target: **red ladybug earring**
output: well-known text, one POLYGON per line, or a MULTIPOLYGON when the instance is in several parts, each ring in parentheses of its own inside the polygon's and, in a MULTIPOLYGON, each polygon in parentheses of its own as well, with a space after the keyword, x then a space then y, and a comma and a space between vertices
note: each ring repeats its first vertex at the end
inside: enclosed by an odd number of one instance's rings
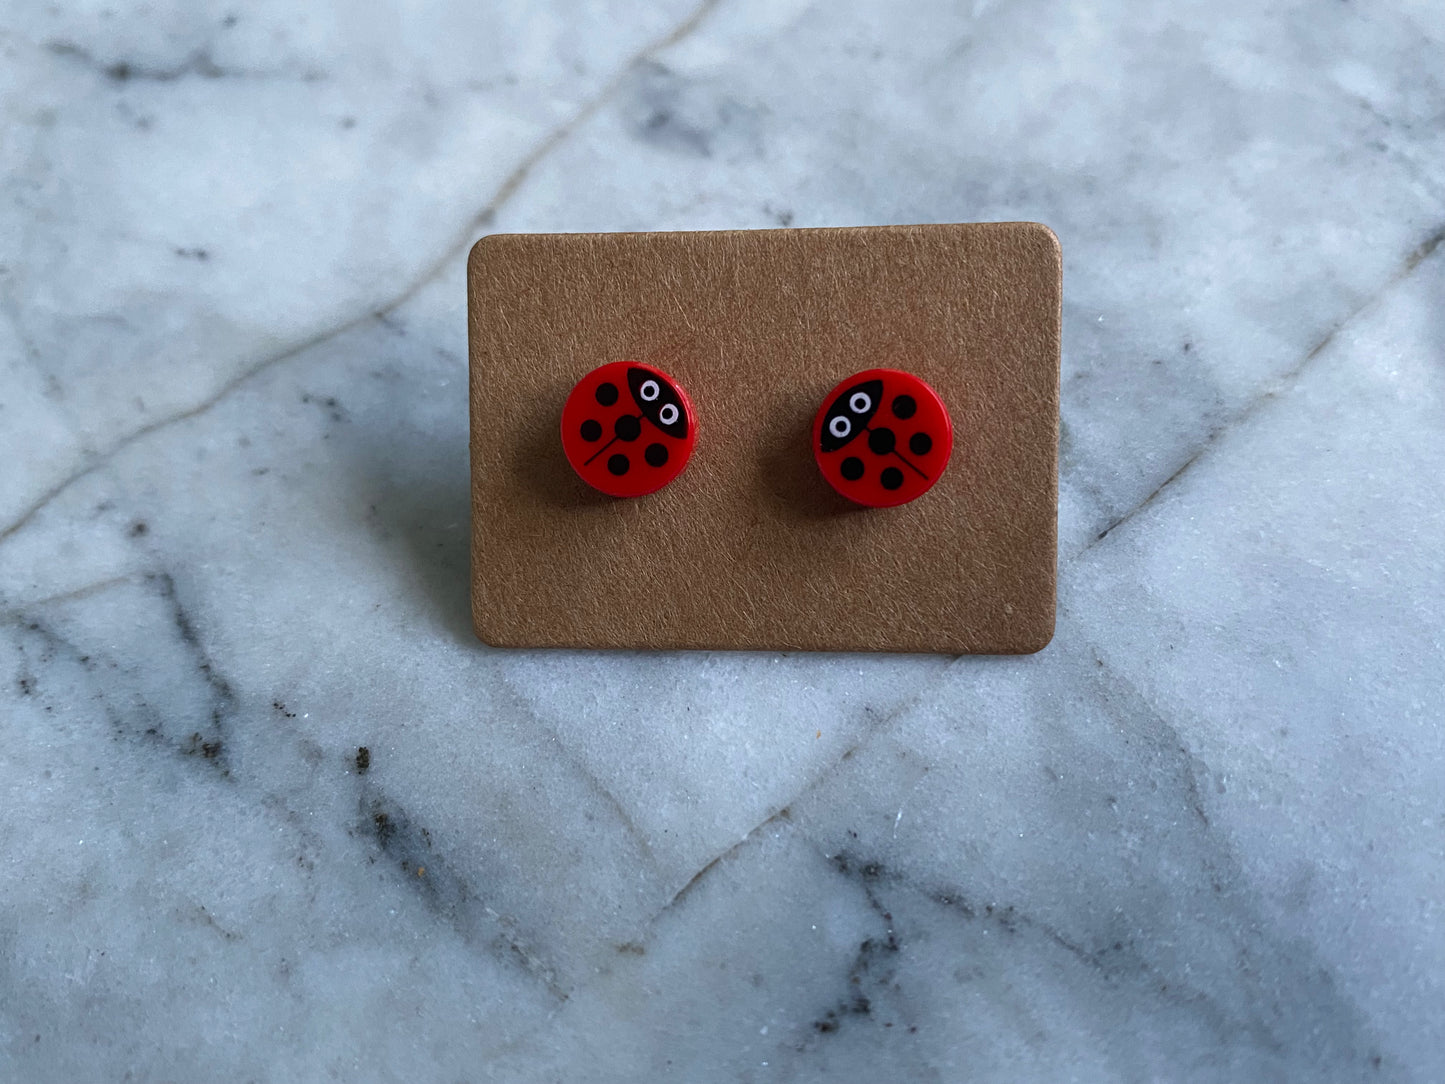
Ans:
POLYGON ((861 505, 878 508, 901 505, 920 497, 932 487, 947 465, 953 442, 952 422, 942 400, 927 383, 912 374, 892 369, 872 369, 853 375, 836 386, 823 401, 813 424, 813 451, 824 478, 840 494, 861 505))
POLYGON ((613 497, 637 497, 656 491, 674 480, 685 468, 696 442, 696 417, 689 398, 677 382, 661 371, 630 361, 616 361, 591 371, 574 386, 563 408, 561 426, 562 446, 569 462, 580 477, 592 487, 613 497))

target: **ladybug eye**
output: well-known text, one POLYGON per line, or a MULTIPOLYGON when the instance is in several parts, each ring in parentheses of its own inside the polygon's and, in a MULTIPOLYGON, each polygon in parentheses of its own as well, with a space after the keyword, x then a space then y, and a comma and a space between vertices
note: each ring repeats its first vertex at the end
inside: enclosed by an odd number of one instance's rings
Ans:
POLYGON ((658 383, 654 380, 649 379, 643 382, 639 390, 639 395, 644 401, 651 402, 656 400, 661 392, 658 383))
MULTIPOLYGON (((828 428, 832 436, 840 440, 845 438, 851 433, 851 423, 848 418, 841 416, 836 416, 829 423, 828 428)), ((855 395, 854 400, 860 397, 855 395)))
POLYGON ((872 398, 862 391, 853 393, 849 400, 849 407, 852 412, 856 414, 865 414, 869 412, 872 406, 872 398))
MULTIPOLYGON (((679 411, 676 405, 670 403, 664 405, 659 412, 659 418, 663 425, 671 425, 677 422, 679 415, 679 411)), ((645 399, 647 396, 645 384, 642 393, 645 399)))

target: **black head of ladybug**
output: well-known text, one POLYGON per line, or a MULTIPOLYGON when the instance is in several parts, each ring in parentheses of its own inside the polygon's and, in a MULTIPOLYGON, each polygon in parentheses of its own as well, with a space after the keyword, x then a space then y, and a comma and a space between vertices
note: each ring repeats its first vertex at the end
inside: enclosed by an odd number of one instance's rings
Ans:
POLYGON ((820 437, 820 447, 823 452, 831 452, 840 449, 861 433, 878 408, 883 392, 883 383, 881 379, 873 379, 853 385, 841 392, 829 407, 825 416, 820 437))
POLYGON ((627 371, 627 380, 630 392, 642 416, 667 435, 679 439, 685 439, 687 435, 687 416, 680 397, 676 390, 666 378, 639 366, 632 366, 627 371))

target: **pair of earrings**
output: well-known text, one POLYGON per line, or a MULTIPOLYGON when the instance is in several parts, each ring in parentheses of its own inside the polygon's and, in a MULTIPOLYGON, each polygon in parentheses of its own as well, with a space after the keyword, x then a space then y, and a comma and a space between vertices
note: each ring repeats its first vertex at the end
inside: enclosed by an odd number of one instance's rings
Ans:
MULTIPOLYGON (((878 508, 902 505, 922 495, 937 481, 948 461, 953 441, 951 418, 936 391, 915 375, 892 369, 874 369, 857 373, 838 384, 823 401, 812 424, 812 448, 823 478, 840 494, 861 505, 878 508)), ((696 443, 697 419, 693 405, 681 385, 662 371, 630 361, 616 361, 595 369, 576 384, 563 407, 561 427, 563 450, 576 473, 593 488, 615 497, 638 497, 658 490, 682 474, 696 443)))

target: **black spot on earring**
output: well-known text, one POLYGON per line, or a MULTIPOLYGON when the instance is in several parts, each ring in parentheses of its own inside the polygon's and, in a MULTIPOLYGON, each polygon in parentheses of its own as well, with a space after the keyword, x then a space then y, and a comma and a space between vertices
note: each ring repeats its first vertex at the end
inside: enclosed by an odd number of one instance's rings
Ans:
POLYGON ((933 445, 932 437, 925 433, 920 432, 912 435, 909 440, 909 448, 912 453, 916 455, 925 455, 932 449, 933 445))
POLYGON ((857 481, 862 477, 865 471, 865 466, 860 458, 849 456, 841 463, 840 472, 844 478, 850 481, 857 481))
POLYGON ((624 415, 617 419, 614 425, 614 431, 617 438, 629 442, 637 439, 641 432, 641 425, 639 419, 632 415, 624 415))
POLYGON ((626 474, 630 468, 630 462, 627 456, 622 454, 614 454, 608 459, 607 466, 609 472, 615 476, 621 476, 626 474))
POLYGON ((615 384, 607 381, 598 386, 595 392, 595 397, 599 404, 606 406, 612 406, 618 401, 619 391, 615 384))
POLYGON ((881 475, 880 480, 884 488, 891 491, 900 488, 904 481, 904 477, 901 471, 895 467, 889 467, 884 469, 881 475))
POLYGON ((667 447, 660 443, 652 443, 644 450, 644 458, 649 465, 655 468, 663 466, 667 462, 669 455, 667 447))
POLYGON ((600 439, 603 431, 600 423, 594 419, 588 419, 581 424, 580 433, 583 440, 590 442, 594 442, 600 439))
POLYGON ((896 445, 896 438, 894 433, 890 428, 873 428, 868 435, 868 446, 875 454, 884 455, 891 453, 896 445))
POLYGON ((900 419, 908 419, 915 414, 917 407, 916 401, 911 395, 903 394, 894 398, 891 407, 893 415, 900 419))

